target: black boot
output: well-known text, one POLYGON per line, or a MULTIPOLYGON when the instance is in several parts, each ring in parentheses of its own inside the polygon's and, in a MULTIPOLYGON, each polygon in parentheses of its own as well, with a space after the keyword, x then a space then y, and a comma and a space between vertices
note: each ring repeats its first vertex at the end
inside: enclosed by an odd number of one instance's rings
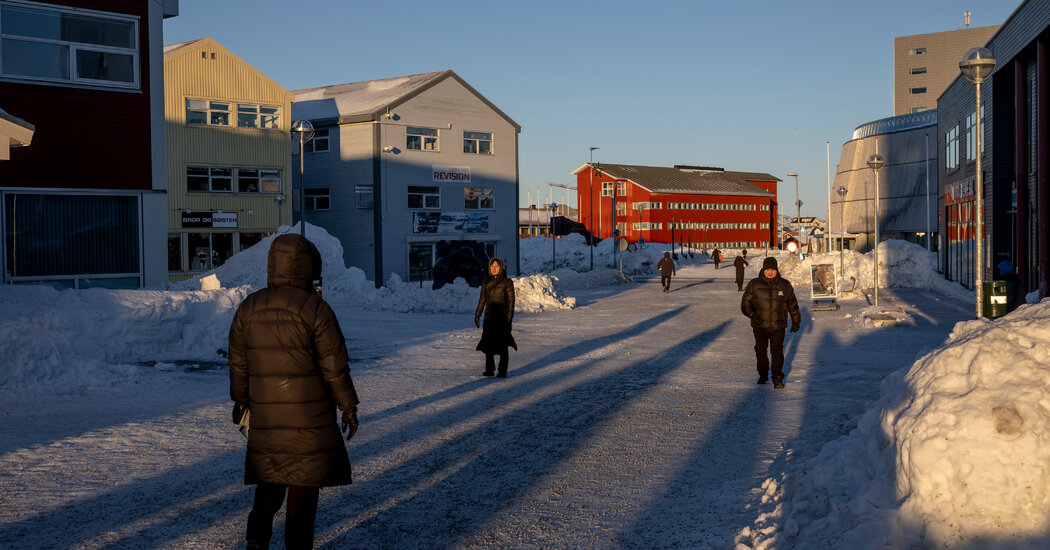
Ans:
POLYGON ((768 381, 768 375, 766 374, 760 374, 760 376, 757 382, 757 384, 766 384, 768 381))

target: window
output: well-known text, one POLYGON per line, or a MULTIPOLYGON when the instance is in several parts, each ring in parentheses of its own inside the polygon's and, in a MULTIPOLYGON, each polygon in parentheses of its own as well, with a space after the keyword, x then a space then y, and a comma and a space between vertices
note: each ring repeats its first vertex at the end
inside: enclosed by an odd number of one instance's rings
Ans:
POLYGON ((438 133, 437 129, 409 127, 406 130, 406 149, 411 150, 439 151, 438 133))
POLYGON ((975 150, 976 152, 976 134, 974 130, 974 127, 976 123, 976 113, 972 113, 965 119, 966 137, 966 159, 971 161, 976 159, 975 150))
MULTIPOLYGON (((303 152, 310 153, 329 152, 330 133, 328 128, 324 129, 316 129, 313 138, 303 144, 303 152)), ((300 150, 298 140, 293 137, 291 143, 293 155, 298 155, 300 150)))
POLYGON ((613 195, 613 182, 602 182, 602 189, 601 196, 605 196, 612 197, 613 195))
POLYGON ((409 260, 409 281, 423 281, 432 280, 433 276, 432 270, 434 265, 434 245, 431 243, 410 243, 408 252, 409 260))
POLYGON ((464 209, 494 209, 494 188, 484 188, 468 187, 464 189, 464 209))
POLYGON ((278 193, 281 189, 281 170, 251 169, 238 169, 237 173, 238 187, 238 192, 243 193, 278 193))
POLYGON ((918 67, 916 68, 911 68, 910 70, 910 74, 915 75, 924 74, 928 73, 926 67, 918 67))
POLYGON ((356 207, 359 209, 372 209, 374 200, 373 191, 373 185, 355 185, 355 191, 356 207))
POLYGON ((408 186, 408 208, 413 209, 440 209, 440 195, 438 187, 422 186, 408 186))
POLYGON ((492 133, 488 132, 478 132, 464 131, 464 137, 463 152, 470 154, 492 155, 492 133))
POLYGON ((909 55, 922 55, 926 53, 926 48, 924 47, 922 48, 918 48, 910 49, 909 51, 909 55))
POLYGON ((928 107, 913 107, 910 109, 910 113, 915 113, 922 112, 928 110, 928 107))
POLYGON ((186 98, 186 124, 192 124, 209 125, 230 126, 230 103, 226 102, 212 101, 186 98))
POLYGON ((238 104, 237 126, 243 128, 252 128, 279 129, 278 107, 273 106, 246 104, 238 104))
POLYGON ((188 166, 186 170, 187 186, 187 191, 192 192, 232 192, 232 168, 200 167, 188 166))
POLYGON ((958 167, 959 159, 959 127, 957 124, 945 134, 945 141, 946 145, 945 156, 945 165, 946 169, 954 169, 958 167))
POLYGON ((238 252, 242 252, 260 242, 265 235, 261 233, 252 232, 250 233, 239 233, 239 247, 238 252))
POLYGON ((233 254, 233 232, 216 232, 214 233, 201 233, 189 234, 187 239, 190 254, 189 263, 189 271, 206 271, 223 265, 233 254))
POLYGON ((168 271, 173 272, 182 271, 181 263, 181 249, 182 235, 179 233, 169 233, 167 241, 168 259, 168 271))
POLYGON ((915 88, 910 88, 909 93, 914 94, 924 94, 928 91, 926 87, 917 87, 915 88))
POLYGON ((138 24, 136 18, 114 14, 82 14, 55 6, 35 5, 18 5, 6 3, 0 5, 0 71, 4 76, 24 77, 41 80, 131 88, 138 88, 138 24))
POLYGON ((661 202, 633 202, 633 208, 638 210, 647 209, 661 209, 661 202))
POLYGON ((330 188, 325 187, 323 188, 303 188, 304 194, 305 210, 312 211, 319 211, 330 210, 330 188))

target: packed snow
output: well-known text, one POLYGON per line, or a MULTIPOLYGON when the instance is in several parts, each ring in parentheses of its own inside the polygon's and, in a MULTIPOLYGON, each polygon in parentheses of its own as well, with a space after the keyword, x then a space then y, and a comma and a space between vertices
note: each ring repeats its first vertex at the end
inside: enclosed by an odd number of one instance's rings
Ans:
MULTIPOLYGON (((704 252, 680 249, 675 292, 662 296, 644 284, 669 246, 653 243, 617 255, 608 239, 592 249, 579 237, 521 239, 521 275, 514 278, 526 368, 513 363, 505 391, 460 388, 460 364, 476 364, 472 318, 478 290, 458 281, 437 291, 392 277, 379 288, 359 269, 344 266, 340 244, 320 227, 306 226, 324 261, 324 294, 340 316, 361 385, 372 400, 363 402, 361 434, 350 445, 358 481, 347 489, 347 510, 336 495, 319 515, 319 540, 338 546, 427 543, 411 538, 431 530, 410 518, 447 506, 480 479, 469 462, 503 446, 519 457, 537 443, 573 465, 563 480, 552 466, 504 507, 507 515, 475 536, 429 541, 438 546, 475 547, 490 545, 651 547, 663 544, 748 548, 1043 548, 1050 537, 1050 302, 1031 303, 997 320, 967 320, 941 330, 938 317, 972 318, 974 294, 936 273, 936 257, 921 247, 897 240, 879 244, 879 285, 887 306, 872 307, 873 253, 835 252, 798 257, 771 250, 804 304, 804 335, 793 337, 787 391, 754 392, 746 320, 739 317, 731 264, 739 250, 728 250, 718 271, 704 252), (663 317, 682 314, 675 296, 694 298, 716 316, 699 312, 677 331, 708 322, 700 355, 677 355, 686 332, 670 332, 672 340, 638 338, 654 325, 640 316, 653 307, 663 317), (810 265, 841 263, 841 311, 820 314, 807 310, 810 265), (739 477, 717 480, 711 462, 678 462, 709 436, 720 443, 714 460, 739 477), (747 437, 749 417, 757 406, 777 422, 765 436, 747 437), (461 467, 473 481, 422 501, 430 486, 454 478, 461 467), (409 476, 398 495, 369 480, 388 479, 391 471, 409 476), (624 409, 587 424, 599 397, 624 409), (876 312, 895 314, 899 326, 880 329, 863 320, 876 312), (506 398, 568 407, 556 418, 506 398), (696 480, 661 487, 663 502, 646 492, 649 481, 669 481, 696 480), (685 396, 681 390, 704 396, 659 412, 659 407, 685 396), (549 538, 542 525, 571 529, 565 539, 549 538), (633 420, 650 415, 647 431, 625 432, 633 420), (554 517, 562 509, 583 515, 565 525, 554 517), (605 433, 632 453, 602 448, 605 433), (733 430, 704 432, 711 416, 733 430), (697 515, 733 530, 708 532, 697 515), (521 426, 495 414, 505 407, 521 417, 521 426), (699 377, 691 373, 698 361, 718 368, 699 377), (416 462, 440 448, 459 454, 416 462), (624 520, 635 527, 623 538, 613 533, 624 520), (395 514, 404 498, 418 514, 395 514), (638 477, 633 459, 643 455, 645 476, 638 477), (660 514, 660 502, 674 503, 675 513, 660 514), (486 397, 474 407, 462 400, 474 394, 486 397), (554 431, 513 435, 547 425, 554 431), (589 513, 608 514, 589 525, 589 513), (581 394, 586 379, 596 393, 581 394)), ((45 286, 0 286, 0 391, 2 395, 0 534, 14 548, 66 545, 97 547, 160 537, 157 547, 228 546, 236 541, 250 498, 238 485, 239 456, 224 396, 225 337, 234 311, 246 294, 265 285, 267 238, 212 272, 163 289, 58 291, 45 286), (173 481, 206 492, 121 525, 92 529, 74 511, 122 479, 149 492, 169 492, 173 481), (199 531, 183 532, 180 521, 202 514, 199 531), (132 397, 155 386, 165 391, 146 402, 132 397)), ((533 479, 514 477, 499 453, 496 480, 514 485, 533 479)), ((129 487, 98 504, 117 508, 138 497, 129 487)), ((749 248, 747 278, 755 277, 766 250, 749 248)), ((456 503, 465 513, 493 503, 456 503)), ((472 522, 448 508, 448 521, 472 522)))

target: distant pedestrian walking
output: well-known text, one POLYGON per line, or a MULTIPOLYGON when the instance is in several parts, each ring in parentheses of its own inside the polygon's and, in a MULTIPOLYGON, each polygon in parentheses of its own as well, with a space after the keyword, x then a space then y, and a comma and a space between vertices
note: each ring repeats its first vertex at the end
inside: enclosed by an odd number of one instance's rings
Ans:
POLYGON ((714 262, 716 271, 719 267, 719 263, 722 261, 722 252, 717 248, 712 251, 711 257, 714 262))
POLYGON ((670 283, 672 275, 676 275, 676 270, 674 262, 670 256, 670 252, 665 251, 664 256, 658 263, 656 267, 661 273, 661 283, 663 287, 663 292, 669 292, 670 288, 670 283))
POLYGON ((485 354, 486 360, 483 376, 496 376, 502 378, 507 376, 509 353, 508 346, 518 350, 512 334, 512 323, 514 311, 515 297, 513 282, 507 277, 503 261, 495 257, 488 264, 488 273, 482 285, 475 316, 475 325, 480 326, 481 315, 484 311, 484 319, 482 337, 476 348, 485 354), (498 371, 496 371, 495 356, 499 355, 498 371))
POLYGON ((801 318, 797 300, 790 282, 781 277, 776 259, 768 256, 763 262, 761 274, 749 282, 742 297, 741 312, 750 319, 756 341, 755 348, 759 376, 758 383, 765 384, 769 378, 770 367, 772 367, 772 375, 775 389, 783 389, 785 376, 783 370, 784 359, 783 346, 788 316, 792 319, 791 332, 799 331, 801 318), (767 346, 771 355, 772 365, 767 354, 767 346))
POLYGON ((744 271, 745 266, 749 265, 745 259, 746 253, 745 249, 745 256, 737 256, 734 260, 734 266, 736 270, 736 283, 738 287, 738 291, 742 291, 743 287, 744 271))
POLYGON ((268 252, 267 287, 249 295, 236 310, 229 334, 230 395, 234 402, 233 422, 248 425, 248 436, 243 483, 256 486, 254 503, 247 520, 247 549, 267 549, 270 543, 273 519, 286 497, 285 546, 290 549, 312 548, 319 488, 351 484, 351 467, 337 422, 336 407, 342 411, 342 429, 348 440, 356 433, 358 397, 350 375, 344 334, 331 307, 315 292, 312 282, 321 275, 321 258, 316 247, 299 234, 285 234, 275 238, 268 252))

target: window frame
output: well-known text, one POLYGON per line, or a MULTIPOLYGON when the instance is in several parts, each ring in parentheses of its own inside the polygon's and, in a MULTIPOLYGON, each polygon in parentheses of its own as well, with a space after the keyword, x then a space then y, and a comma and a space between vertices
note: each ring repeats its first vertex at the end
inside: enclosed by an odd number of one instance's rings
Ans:
POLYGON ((927 92, 927 87, 914 87, 909 89, 909 94, 914 95, 926 94, 927 92))
POLYGON ((131 46, 127 47, 95 44, 67 39, 38 37, 22 34, 4 33, 0 25, 0 79, 21 81, 42 82, 88 88, 110 88, 126 90, 141 90, 141 65, 142 47, 139 35, 141 22, 138 16, 119 13, 46 4, 0 0, 0 24, 2 24, 2 12, 5 7, 80 18, 106 20, 110 23, 121 23, 130 24, 129 35, 131 46), (65 48, 66 57, 64 68, 67 74, 63 77, 28 75, 4 72, 3 63, 3 41, 16 41, 26 43, 50 45, 65 48), (79 76, 80 52, 87 52, 127 56, 131 57, 131 81, 101 79, 79 76))
POLYGON ((440 210, 441 206, 440 196, 441 190, 439 186, 408 186, 406 190, 406 207, 413 210, 440 210), (414 196, 419 198, 421 202, 417 205, 413 205, 412 201, 414 196))
POLYGON ((495 210, 495 192, 494 188, 488 187, 464 187, 464 209, 469 210, 495 210), (471 200, 474 200, 474 206, 471 205, 471 200), (488 206, 484 205, 487 199, 488 206))
POLYGON ((234 113, 231 109, 232 102, 219 100, 205 99, 201 99, 186 97, 184 102, 185 108, 185 124, 189 126, 208 126, 231 127, 230 121, 234 113), (205 122, 191 122, 189 113, 204 113, 205 122), (216 115, 226 114, 226 119, 225 123, 212 122, 216 119, 216 115), (204 107, 191 105, 194 102, 203 102, 207 105, 203 106, 204 107), (225 108, 217 107, 225 104, 225 108))
POLYGON ((493 141, 493 132, 487 132, 464 130, 463 134, 464 154, 470 154, 488 156, 494 156, 493 141), (488 143, 487 151, 482 151, 482 143, 488 143), (487 139, 480 137, 481 136, 487 136, 487 139), (474 149, 468 151, 468 147, 474 149), (468 146, 473 143, 473 147, 468 146))
POLYGON ((405 149, 413 151, 434 152, 440 152, 440 129, 424 127, 406 127, 406 134, 405 149), (419 137, 419 147, 413 147, 412 145, 412 137, 419 137), (432 138, 433 148, 427 148, 428 138, 432 138), (432 131, 433 134, 427 133, 432 131))
POLYGON ((315 212, 322 211, 331 211, 331 187, 304 187, 302 190, 304 203, 303 210, 315 212), (317 204, 322 201, 327 204, 322 208, 317 204))
POLYGON ((914 67, 909 69, 909 74, 912 75, 918 75, 927 74, 927 67, 923 66, 924 67, 914 67))
POLYGON ((236 120, 236 128, 276 131, 280 131, 280 106, 261 104, 237 103, 236 120), (241 124, 241 116, 252 114, 255 126, 246 126, 241 124), (269 126, 265 126, 264 118, 272 116, 273 121, 273 125, 269 126), (242 108, 254 108, 254 110, 246 110, 242 111, 242 108), (272 112, 264 112, 264 109, 272 110, 272 112))
POLYGON ((355 184, 355 204, 357 209, 374 209, 374 189, 372 184, 355 184), (363 198, 366 194, 368 198, 366 202, 363 198))
POLYGON ((278 182, 283 182, 281 169, 245 167, 238 167, 236 170, 236 192, 242 194, 275 194, 280 193, 280 183, 277 190, 271 191, 264 190, 263 181, 276 179, 278 182), (252 180, 255 180, 256 186, 256 191, 246 190, 242 188, 252 180), (255 172, 255 175, 245 173, 255 172))
POLYGON ((199 166, 186 165, 185 170, 185 181, 187 193, 234 193, 234 173, 233 168, 229 167, 199 166), (207 189, 202 190, 198 189, 191 189, 190 183, 191 177, 196 178, 207 178, 207 189), (215 189, 215 180, 229 180, 229 189, 215 189), (191 174, 190 170, 203 170, 207 172, 206 174, 191 174), (228 175, 221 175, 222 170, 228 172, 228 175))

